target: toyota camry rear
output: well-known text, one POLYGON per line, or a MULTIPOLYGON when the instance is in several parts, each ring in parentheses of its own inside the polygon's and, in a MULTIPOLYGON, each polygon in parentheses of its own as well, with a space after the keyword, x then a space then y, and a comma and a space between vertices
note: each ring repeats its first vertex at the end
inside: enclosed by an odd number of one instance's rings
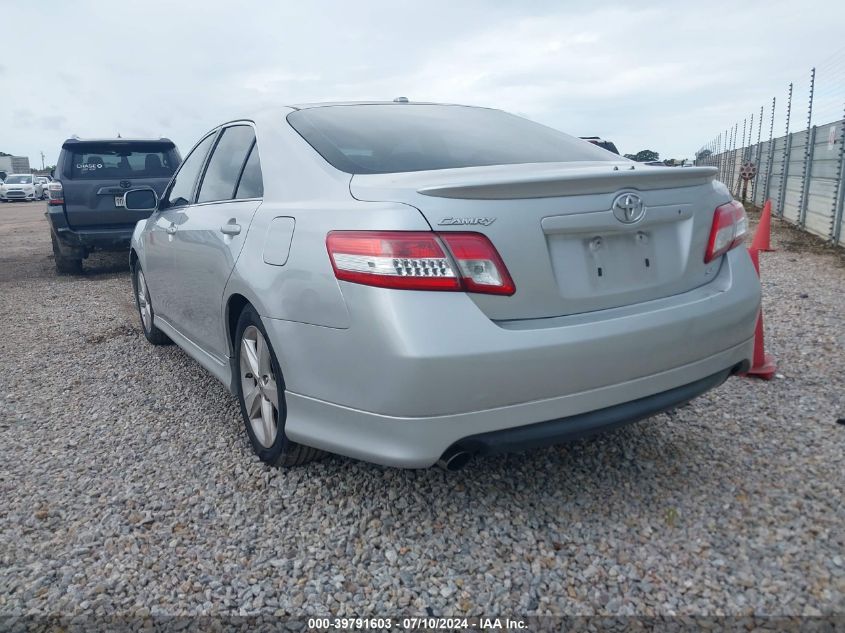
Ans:
MULTIPOLYGON (((215 216, 213 228, 231 237, 191 238, 185 259, 166 248, 173 238, 158 238, 159 258, 170 256, 176 276, 210 275, 212 253, 228 247, 219 310, 205 319, 188 296, 173 289, 172 276, 145 296, 151 319, 239 395, 249 436, 259 457, 273 464, 302 464, 307 446, 398 467, 460 466, 471 456, 547 446, 635 421, 680 405, 748 367, 761 290, 743 242, 747 224, 744 211, 709 168, 669 169, 643 166, 552 129, 496 110, 461 106, 406 103, 307 104, 251 118, 263 176, 262 202, 244 218, 215 216), (259 348, 267 352, 266 372, 250 359, 259 348), (255 312, 254 322, 240 323, 243 310, 255 312)), ((144 235, 168 224, 154 214, 132 241, 138 268, 160 264, 143 252, 144 235)), ((190 207, 180 209, 173 242, 192 223, 190 207)), ((211 224, 206 201, 196 221, 211 224)), ((203 183, 193 199, 201 203, 203 183)))

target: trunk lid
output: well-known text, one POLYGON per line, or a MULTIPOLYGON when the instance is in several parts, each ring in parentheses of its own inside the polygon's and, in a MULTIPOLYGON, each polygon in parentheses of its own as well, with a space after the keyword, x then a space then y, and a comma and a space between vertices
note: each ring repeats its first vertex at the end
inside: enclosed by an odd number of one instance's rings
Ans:
POLYGON ((391 174, 354 175, 349 186, 353 196, 362 200, 403 202, 417 207, 435 231, 472 231, 485 234, 498 250, 516 284, 516 293, 509 297, 469 294, 479 307, 493 320, 537 319, 587 312, 643 302, 688 291, 713 279, 721 261, 705 265, 703 260, 715 208, 728 200, 723 189, 714 183, 715 168, 650 167, 621 161, 617 163, 550 163, 467 168, 391 174), (645 208, 641 219, 628 223, 624 208, 628 205, 636 216, 637 197, 645 208), (621 207, 614 212, 614 202, 621 197, 621 207))

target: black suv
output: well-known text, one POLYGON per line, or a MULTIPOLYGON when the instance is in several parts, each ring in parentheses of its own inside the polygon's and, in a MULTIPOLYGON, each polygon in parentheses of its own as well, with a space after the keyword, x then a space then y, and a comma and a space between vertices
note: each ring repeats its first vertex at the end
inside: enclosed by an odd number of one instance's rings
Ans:
POLYGON ((139 139, 73 139, 64 141, 49 189, 47 217, 49 221, 56 268, 59 273, 81 272, 83 259, 93 250, 115 251, 128 250, 135 223, 149 216, 150 212, 129 211, 124 207, 123 194, 127 189, 150 185, 161 196, 181 160, 175 144, 168 139, 145 140, 139 139))

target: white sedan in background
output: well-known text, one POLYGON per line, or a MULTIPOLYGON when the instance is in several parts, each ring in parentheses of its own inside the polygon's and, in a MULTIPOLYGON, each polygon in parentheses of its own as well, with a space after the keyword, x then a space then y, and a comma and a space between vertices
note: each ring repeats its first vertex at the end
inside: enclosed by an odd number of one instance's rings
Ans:
POLYGON ((0 185, 0 199, 4 202, 20 200, 32 201, 42 199, 44 192, 42 185, 30 174, 9 174, 3 185, 0 185))
POLYGON ((35 180, 36 184, 40 184, 42 188, 42 193, 39 199, 45 200, 48 196, 48 187, 51 180, 45 176, 35 176, 35 180))

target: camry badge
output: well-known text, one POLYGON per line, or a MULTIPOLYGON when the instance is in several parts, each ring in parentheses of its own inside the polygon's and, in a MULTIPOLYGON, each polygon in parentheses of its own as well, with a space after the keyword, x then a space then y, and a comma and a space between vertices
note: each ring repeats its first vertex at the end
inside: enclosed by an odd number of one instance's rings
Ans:
POLYGON ((462 218, 448 217, 443 219, 437 224, 442 225, 475 225, 488 226, 495 222, 496 218, 481 217, 467 218, 462 218))

